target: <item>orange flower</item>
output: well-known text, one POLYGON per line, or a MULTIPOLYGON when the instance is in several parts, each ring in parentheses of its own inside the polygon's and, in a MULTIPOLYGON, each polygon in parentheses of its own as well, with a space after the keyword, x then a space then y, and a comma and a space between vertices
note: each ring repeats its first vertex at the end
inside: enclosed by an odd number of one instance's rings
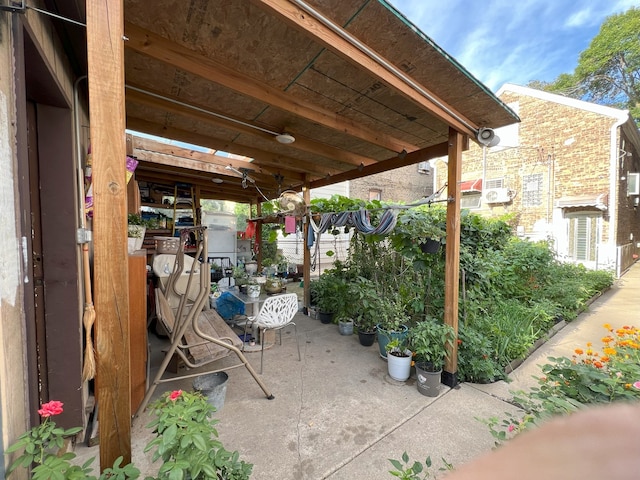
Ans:
POLYGON ((597 368, 603 368, 603 364, 599 361, 596 361, 592 364, 597 368))
POLYGON ((629 383, 628 383, 624 385, 624 388, 628 390, 629 389, 630 389, 632 385, 629 383))
POLYGON ((586 346, 588 347, 592 347, 592 342, 587 342, 586 346))
POLYGON ((603 343, 608 344, 608 343, 613 341, 613 338, 610 336, 606 336, 608 337, 603 337, 601 340, 603 343))
POLYGON ((606 323, 602 326, 606 329, 610 331, 612 331, 612 328, 610 324, 606 323))
POLYGON ((609 356, 613 356, 616 355, 617 351, 613 348, 609 347, 605 347, 603 350, 604 353, 609 356))
POLYGON ((610 358, 606 356, 602 356, 604 357, 601 357, 601 361, 604 362, 605 362, 605 363, 610 361, 610 358))
POLYGON ((577 348, 574 350, 577 355, 581 355, 585 352, 582 349, 578 348, 577 348))

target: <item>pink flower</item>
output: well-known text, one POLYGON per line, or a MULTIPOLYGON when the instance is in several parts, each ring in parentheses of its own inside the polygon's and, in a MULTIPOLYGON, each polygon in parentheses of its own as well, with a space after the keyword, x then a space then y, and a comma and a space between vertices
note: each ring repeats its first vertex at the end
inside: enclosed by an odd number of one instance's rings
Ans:
POLYGON ((637 382, 633 383, 633 387, 640 390, 640 381, 635 381, 637 382))
POLYGON ((514 432, 513 431, 515 428, 516 427, 512 424, 510 424, 508 428, 509 433, 510 432, 514 432))
POLYGON ((59 401, 50 401, 50 402, 42 404, 41 409, 37 411, 41 417, 45 418, 63 413, 63 403, 59 401))
POLYGON ((174 402, 177 398, 181 396, 182 392, 182 390, 176 390, 170 393, 169 399, 174 402))

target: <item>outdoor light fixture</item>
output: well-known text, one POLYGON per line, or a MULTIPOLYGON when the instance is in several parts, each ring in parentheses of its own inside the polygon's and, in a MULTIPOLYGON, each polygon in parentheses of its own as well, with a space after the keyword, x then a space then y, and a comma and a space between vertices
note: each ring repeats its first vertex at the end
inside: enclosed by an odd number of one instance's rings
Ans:
POLYGON ((212 182, 218 184, 222 184, 223 182, 223 180, 219 178, 212 178, 212 182))
POLYGON ((288 133, 283 133, 275 136, 276 139, 279 143, 287 145, 295 142, 295 137, 292 135, 288 133))

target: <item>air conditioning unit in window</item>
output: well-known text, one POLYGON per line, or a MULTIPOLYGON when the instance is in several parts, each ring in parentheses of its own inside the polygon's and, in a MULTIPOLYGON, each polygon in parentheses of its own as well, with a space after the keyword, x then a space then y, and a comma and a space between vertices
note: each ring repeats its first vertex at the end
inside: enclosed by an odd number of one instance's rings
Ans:
POLYGON ((494 188, 492 189, 488 189, 483 192, 483 201, 487 203, 504 203, 512 201, 512 197, 509 189, 505 188, 494 188))
POLYGON ((431 169, 428 161, 418 162, 418 173, 425 174, 430 174, 431 169))

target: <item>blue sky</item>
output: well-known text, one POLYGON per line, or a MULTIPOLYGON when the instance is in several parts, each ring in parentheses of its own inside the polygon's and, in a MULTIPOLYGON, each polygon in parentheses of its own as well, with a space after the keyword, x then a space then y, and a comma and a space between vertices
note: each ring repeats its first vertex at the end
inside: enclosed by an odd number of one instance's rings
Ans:
POLYGON ((387 0, 399 11, 490 89, 495 92, 505 83, 525 85, 532 80, 553 81, 560 73, 571 73, 576 67, 580 52, 587 48, 605 18, 615 13, 621 13, 634 6, 640 7, 640 0, 387 0))

